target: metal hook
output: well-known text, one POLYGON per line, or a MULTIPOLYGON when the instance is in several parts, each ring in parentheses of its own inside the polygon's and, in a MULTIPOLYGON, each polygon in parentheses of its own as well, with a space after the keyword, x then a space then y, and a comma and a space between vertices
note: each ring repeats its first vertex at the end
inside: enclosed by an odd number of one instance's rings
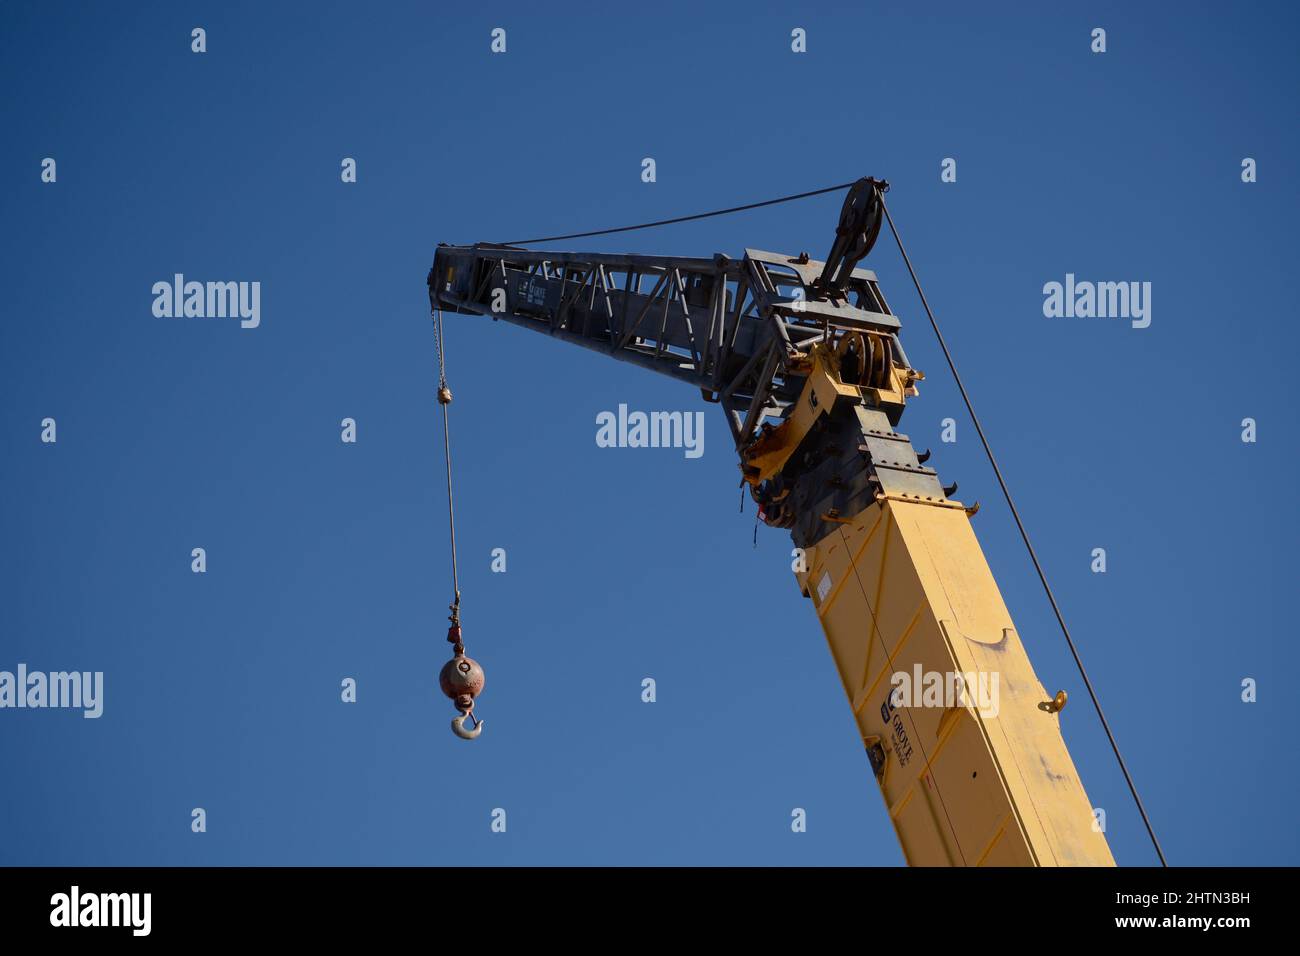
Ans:
POLYGON ((481 733, 485 722, 479 720, 470 713, 461 713, 460 715, 452 719, 451 724, 452 729, 455 734, 462 739, 471 740, 476 739, 481 733), (474 722, 474 729, 470 730, 465 729, 463 725, 466 719, 472 719, 474 722))
POLYGON ((1037 705, 1039 709, 1052 714, 1059 713, 1066 705, 1068 698, 1067 692, 1063 690, 1059 690, 1052 700, 1041 702, 1037 705))

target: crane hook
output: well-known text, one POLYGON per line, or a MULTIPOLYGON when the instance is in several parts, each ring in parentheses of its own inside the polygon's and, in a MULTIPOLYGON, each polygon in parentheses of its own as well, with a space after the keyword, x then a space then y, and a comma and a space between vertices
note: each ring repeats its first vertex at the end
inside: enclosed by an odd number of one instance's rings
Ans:
POLYGON ((484 684, 484 672, 478 662, 466 656, 458 612, 458 595, 457 603, 452 605, 451 626, 448 632, 448 641, 453 644, 454 656, 444 664, 439 675, 439 684, 444 694, 452 700, 459 715, 451 721, 452 730, 459 738, 469 740, 476 739, 482 731, 483 722, 473 715, 475 697, 482 691, 484 684), (464 729, 465 719, 473 720, 473 730, 464 729))
POLYGON ((473 716, 472 712, 461 713, 461 714, 451 720, 451 726, 454 733, 462 739, 471 740, 476 739, 481 733, 485 723, 473 716), (464 723, 466 719, 474 720, 474 728, 470 730, 465 729, 464 723))

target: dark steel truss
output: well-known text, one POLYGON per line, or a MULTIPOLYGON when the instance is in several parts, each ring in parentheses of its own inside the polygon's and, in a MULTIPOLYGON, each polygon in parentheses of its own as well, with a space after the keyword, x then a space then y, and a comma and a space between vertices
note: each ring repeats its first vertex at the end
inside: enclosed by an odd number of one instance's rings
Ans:
POLYGON ((854 267, 843 291, 827 295, 818 280, 825 263, 747 248, 742 259, 548 252, 485 243, 469 246, 439 245, 428 280, 432 306, 449 311, 487 315, 659 372, 699 387, 707 400, 723 404, 737 448, 745 447, 764 418, 780 416, 799 395, 805 379, 789 370, 789 359, 820 339, 834 337, 842 330, 872 330, 890 335, 900 362, 907 363, 896 334, 900 323, 890 312, 873 271, 854 267))

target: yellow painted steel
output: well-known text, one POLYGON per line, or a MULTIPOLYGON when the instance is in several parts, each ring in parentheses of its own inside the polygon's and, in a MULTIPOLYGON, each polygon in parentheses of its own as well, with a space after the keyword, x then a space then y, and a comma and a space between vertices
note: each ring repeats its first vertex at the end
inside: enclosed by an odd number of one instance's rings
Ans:
POLYGON ((753 484, 772 477, 781 470, 817 420, 832 409, 839 398, 861 399, 861 389, 843 383, 839 376, 838 360, 831 349, 818 343, 807 357, 800 357, 809 373, 800 397, 788 418, 759 438, 745 451, 746 480, 753 484))
POLYGON ((1115 865, 1106 840, 1094 823, 1093 809, 1060 733, 1059 714, 1039 706, 1053 699, 1036 677, 965 512, 959 503, 882 498, 807 549, 805 571, 796 574, 801 590, 813 600, 866 747, 876 753, 877 779, 909 865, 1115 865), (890 707, 897 676, 965 674, 968 691, 964 699, 910 697, 890 707))
MULTIPOLYGON (((775 427, 759 436, 743 453, 745 480, 754 485, 779 473, 819 418, 829 413, 840 398, 864 400, 875 407, 886 401, 902 405, 908 395, 916 395, 915 381, 925 379, 919 371, 891 364, 887 373, 888 387, 874 388, 845 383, 840 376, 845 345, 853 341, 853 336, 844 336, 835 349, 818 342, 806 353, 796 353, 789 361, 789 370, 807 375, 807 381, 789 416, 775 427)), ((859 341, 870 334, 880 338, 877 333, 854 333, 859 341)))

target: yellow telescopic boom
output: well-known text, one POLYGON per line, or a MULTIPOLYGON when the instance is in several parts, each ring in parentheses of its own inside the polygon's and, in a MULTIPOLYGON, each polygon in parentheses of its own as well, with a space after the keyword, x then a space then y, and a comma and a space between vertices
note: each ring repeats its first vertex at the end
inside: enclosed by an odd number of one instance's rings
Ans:
POLYGON ((883 496, 877 502, 838 524, 837 529, 808 549, 797 583, 815 607, 904 854, 910 865, 1115 865, 1061 733, 1058 713, 1064 697, 1050 697, 1034 672, 961 503, 883 496))

